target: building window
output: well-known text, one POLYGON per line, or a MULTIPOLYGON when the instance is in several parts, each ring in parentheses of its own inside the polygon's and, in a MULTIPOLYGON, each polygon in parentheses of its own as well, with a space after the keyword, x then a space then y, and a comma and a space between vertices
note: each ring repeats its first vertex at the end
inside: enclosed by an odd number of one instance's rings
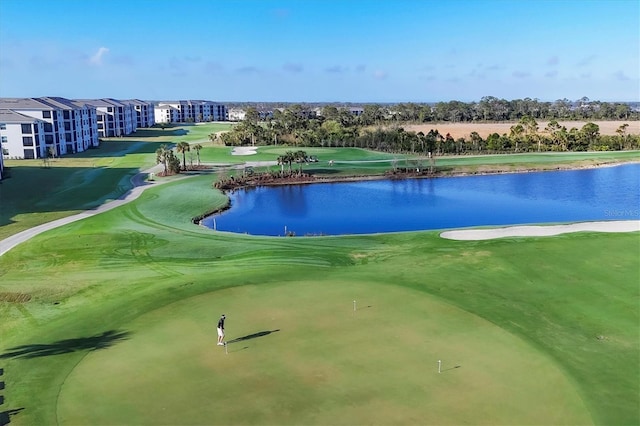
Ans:
POLYGON ((31 134, 32 132, 31 128, 31 124, 21 124, 22 135, 23 134, 31 134))
POLYGON ((64 125, 64 127, 66 131, 70 131, 71 129, 71 124, 69 122, 65 122, 64 125))
POLYGON ((8 139, 7 141, 7 136, 2 136, 0 140, 1 140, 1 143, 7 143, 8 139))
POLYGON ((24 158, 27 159, 33 159, 35 158, 34 151, 35 150, 29 149, 25 149, 24 152, 24 158))
POLYGON ((23 146, 33 146, 33 138, 29 136, 27 137, 23 137, 23 146))
POLYGON ((52 132, 53 129, 51 123, 44 123, 44 131, 47 132, 52 132))
POLYGON ((43 111, 43 118, 51 118, 51 111, 43 111))
POLYGON ((6 124, 4 123, 0 123, 0 130, 6 130, 6 124))
POLYGON ((113 112, 113 107, 108 107, 107 110, 109 112, 113 112))
POLYGON ((4 148, 2 150, 2 154, 5 155, 9 155, 9 153, 8 149, 4 148))
POLYGON ((45 143, 48 144, 52 144, 54 143, 53 136, 51 135, 45 135, 45 143))
POLYGON ((68 110, 64 110, 66 111, 63 111, 63 118, 65 119, 69 119, 70 117, 70 112, 68 110))

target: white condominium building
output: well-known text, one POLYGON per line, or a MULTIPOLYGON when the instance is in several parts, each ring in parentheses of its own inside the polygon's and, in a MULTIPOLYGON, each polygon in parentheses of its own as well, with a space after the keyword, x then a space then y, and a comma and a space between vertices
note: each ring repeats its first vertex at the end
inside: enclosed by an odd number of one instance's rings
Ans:
POLYGON ((48 155, 47 150, 48 148, 45 142, 45 124, 50 124, 43 120, 36 118, 7 109, 0 109, 0 143, 2 151, 2 157, 21 159, 25 159, 46 158, 48 155))
POLYGON ((170 105, 158 105, 154 107, 155 121, 158 123, 176 123, 180 121, 180 113, 178 109, 170 105))
POLYGON ((147 128, 153 126, 155 123, 155 111, 153 102, 148 102, 137 99, 131 99, 129 100, 120 101, 123 103, 128 103, 133 105, 136 114, 137 124, 137 128, 147 128))
POLYGON ((134 105, 125 101, 120 101, 110 98, 104 98, 100 99, 79 99, 75 101, 84 103, 94 107, 97 111, 97 128, 99 137, 121 137, 132 133, 138 128, 137 116, 134 105))
POLYGON ((95 114, 91 107, 84 104, 79 104, 64 98, 54 97, 44 97, 42 98, 0 98, 0 109, 10 111, 19 115, 4 112, 5 121, 0 120, 0 124, 7 129, 0 131, 7 141, 3 145, 3 158, 42 158, 48 156, 56 156, 85 151, 92 146, 98 146, 99 142, 96 129, 95 114), (28 124, 22 116, 34 118, 42 122, 42 127, 37 122, 31 122, 32 138, 34 145, 23 145, 29 142, 28 133, 18 134, 15 130, 17 124, 24 125, 25 132, 28 124), (42 129, 41 133, 36 137, 35 131, 42 129), (43 143, 39 146, 35 144, 42 139, 43 143))
MULTIPOLYGON (((226 121, 226 106, 215 102, 200 100, 180 100, 178 101, 160 101, 156 107, 156 115, 164 113, 163 121, 167 116, 166 106, 174 107, 178 112, 177 120, 172 122, 178 122, 193 123, 215 121, 226 121)), ((159 123, 161 121, 157 119, 159 123)))

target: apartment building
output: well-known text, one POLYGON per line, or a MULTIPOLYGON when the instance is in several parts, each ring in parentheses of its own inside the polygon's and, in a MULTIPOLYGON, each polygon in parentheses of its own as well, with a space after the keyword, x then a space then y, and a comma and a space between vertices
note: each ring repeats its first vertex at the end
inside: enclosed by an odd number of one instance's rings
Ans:
POLYGON ((66 147, 66 153, 71 153, 82 152, 92 147, 98 147, 99 141, 95 126, 95 110, 85 104, 79 104, 65 98, 57 97, 44 97, 36 99, 56 110, 62 111, 62 125, 64 130, 66 147))
POLYGON ((45 142, 45 124, 50 124, 45 121, 7 109, 0 109, 0 144, 3 158, 18 159, 28 159, 43 158, 47 157, 47 145, 45 142))
POLYGON ((31 133, 34 145, 22 145, 28 141, 28 133, 23 134, 12 131, 4 130, 6 139, 6 153, 3 149, 3 158, 42 158, 48 155, 53 155, 57 156, 84 151, 92 146, 98 146, 99 142, 95 125, 95 113, 89 105, 75 103, 67 99, 58 97, 44 97, 42 98, 0 98, 0 109, 10 111, 19 115, 12 114, 6 111, 3 115, 12 123, 1 122, 5 127, 14 129, 16 124, 27 124, 20 115, 36 119, 42 122, 42 127, 38 124, 31 123, 33 132, 42 130, 36 139, 35 133, 31 133), (42 135, 44 141, 40 146, 36 145, 42 135))
POLYGON ((154 107, 155 121, 158 123, 176 123, 180 121, 180 113, 178 109, 170 105, 158 105, 154 107))
MULTIPOLYGON (((178 112, 178 118, 176 122, 193 123, 213 121, 225 121, 227 114, 225 105, 209 101, 199 100, 181 100, 177 101, 160 101, 156 107, 156 109, 168 106, 175 108, 178 112)), ((166 115, 166 110, 164 112, 166 115)))
POLYGON ((99 137, 121 137, 133 133, 138 127, 137 115, 134 105, 126 101, 121 101, 110 98, 103 98, 99 99, 77 99, 76 102, 84 103, 95 108, 97 117, 97 129, 99 137))
POLYGON ((155 123, 155 110, 153 102, 148 102, 137 99, 131 99, 129 100, 125 100, 120 102, 127 103, 133 105, 136 115, 137 124, 137 128, 147 128, 153 126, 155 123))

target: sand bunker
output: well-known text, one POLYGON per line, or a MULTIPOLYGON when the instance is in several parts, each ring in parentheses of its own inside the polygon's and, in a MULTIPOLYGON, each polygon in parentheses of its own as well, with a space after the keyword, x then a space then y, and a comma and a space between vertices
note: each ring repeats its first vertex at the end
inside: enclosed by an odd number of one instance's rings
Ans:
POLYGON ((636 220, 630 220, 628 221, 609 221, 577 223, 561 225, 529 226, 514 226, 498 228, 458 230, 446 231, 439 235, 443 238, 457 240, 484 240, 511 237, 528 237, 551 236, 575 232, 629 232, 640 231, 640 221, 636 220))
POLYGON ((236 147, 232 150, 231 155, 253 155, 257 153, 257 147, 236 147))

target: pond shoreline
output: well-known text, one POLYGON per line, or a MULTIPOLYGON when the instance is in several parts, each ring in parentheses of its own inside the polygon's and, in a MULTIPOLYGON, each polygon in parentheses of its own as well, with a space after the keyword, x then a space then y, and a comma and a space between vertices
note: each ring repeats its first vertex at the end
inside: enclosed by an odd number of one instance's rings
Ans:
MULTIPOLYGON (((504 166, 506 165, 454 166, 440 166, 440 170, 430 171, 425 169, 417 171, 401 168, 381 174, 327 176, 292 173, 293 175, 242 179, 235 180, 224 187, 218 188, 224 193, 241 189, 265 186, 300 185, 318 183, 332 183, 365 181, 391 179, 417 179, 451 177, 478 176, 502 174, 530 173, 550 171, 578 170, 605 167, 614 167, 619 165, 640 163, 640 158, 627 161, 616 160, 611 162, 601 161, 594 163, 585 164, 577 162, 573 163, 554 164, 534 166, 528 165, 519 166, 515 165, 504 166)), ((225 211, 227 207, 219 211, 225 211)))
POLYGON ((316 184, 359 182, 387 180, 404 180, 455 177, 484 176, 492 175, 521 174, 541 172, 564 171, 592 169, 618 166, 632 164, 640 164, 640 160, 633 159, 628 161, 602 161, 585 163, 581 162, 530 166, 532 165, 498 165, 494 166, 488 165, 469 167, 461 166, 445 168, 431 172, 427 170, 408 170, 401 168, 382 174, 331 176, 314 175, 293 173, 292 175, 270 174, 266 173, 258 176, 251 176, 243 178, 230 179, 223 185, 216 187, 227 196, 227 203, 223 206, 192 218, 192 223, 201 225, 203 220, 214 215, 220 214, 232 208, 231 198, 227 194, 232 194, 237 190, 264 187, 294 186, 316 184))

